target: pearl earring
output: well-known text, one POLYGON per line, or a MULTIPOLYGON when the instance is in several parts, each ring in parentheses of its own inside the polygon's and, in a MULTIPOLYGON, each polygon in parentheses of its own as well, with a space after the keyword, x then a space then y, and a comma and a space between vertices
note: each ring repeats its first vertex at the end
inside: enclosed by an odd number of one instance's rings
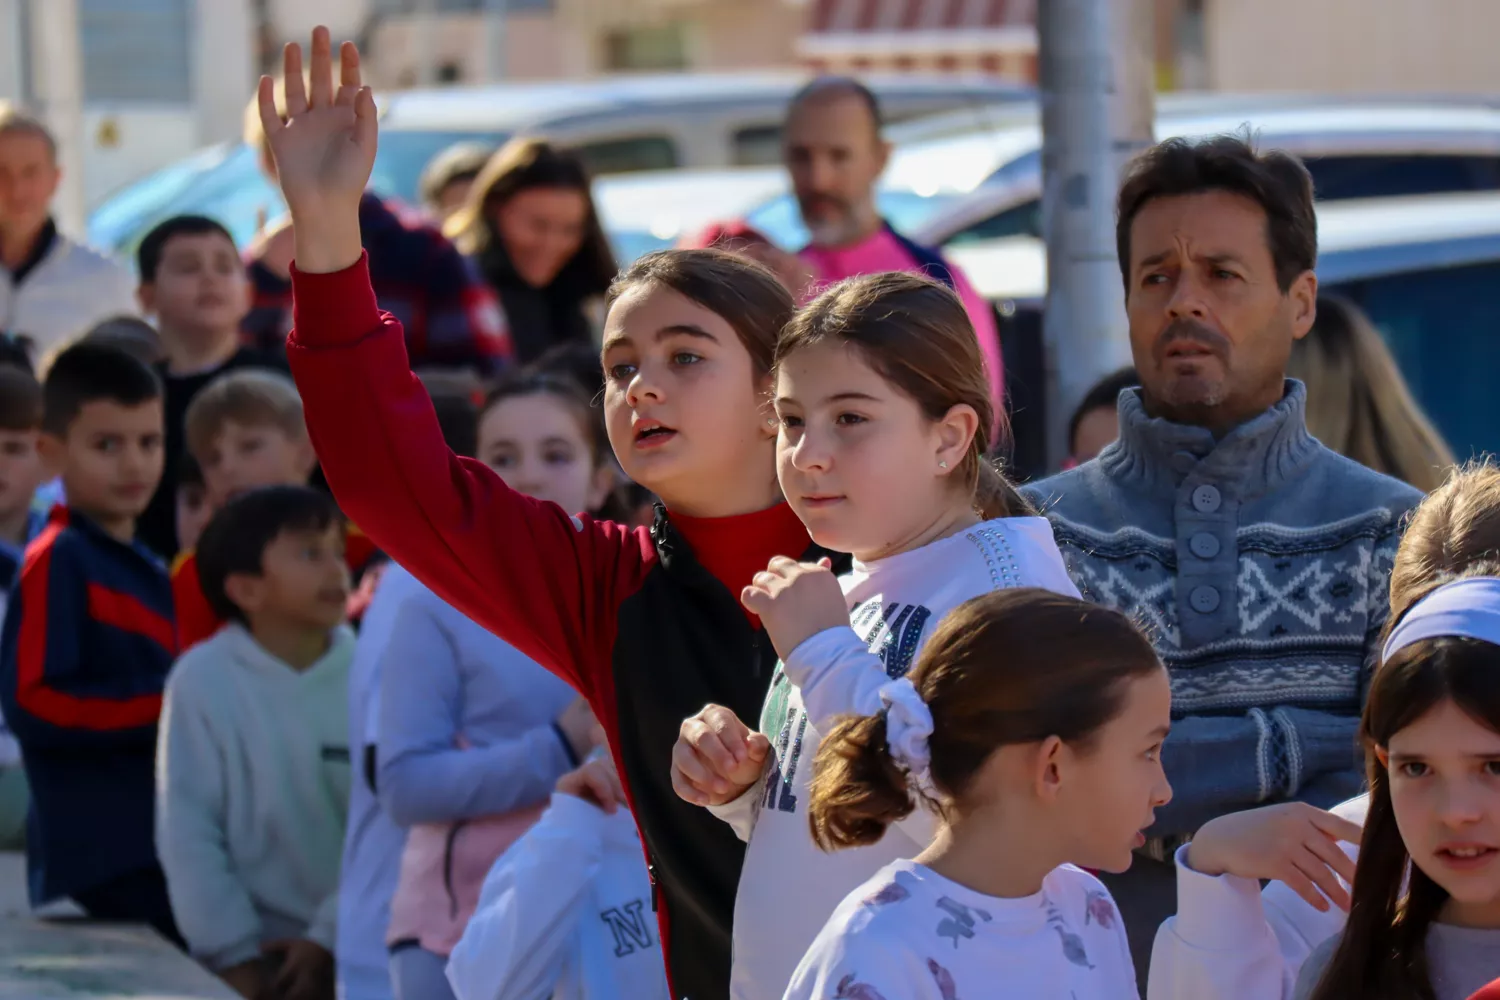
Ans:
POLYGON ((773 426, 777 423, 775 418, 767 418, 766 422, 768 426, 773 426))
POLYGON ((939 462, 939 468, 944 469, 948 469, 948 464, 945 459, 939 462))

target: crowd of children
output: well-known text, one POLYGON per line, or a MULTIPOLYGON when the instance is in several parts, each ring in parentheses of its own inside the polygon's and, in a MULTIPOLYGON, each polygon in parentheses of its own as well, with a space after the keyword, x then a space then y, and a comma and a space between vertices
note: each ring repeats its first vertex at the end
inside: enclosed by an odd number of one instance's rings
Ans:
MULTIPOLYGON (((920 275, 880 274, 841 281, 798 310, 782 282, 741 254, 713 249, 653 253, 625 270, 609 290, 601 407, 566 359, 509 375, 490 388, 412 375, 401 328, 372 295, 357 223, 375 146, 375 109, 349 45, 335 86, 328 33, 318 30, 306 85, 297 47, 288 47, 283 104, 263 81, 261 125, 293 220, 295 321, 285 371, 239 345, 248 294, 232 240, 212 219, 169 219, 141 244, 141 296, 157 318, 161 355, 154 367, 115 335, 86 337, 54 355, 42 378, 0 363, 0 710, 0 845, 25 844, 33 903, 69 897, 94 918, 148 923, 251 1000, 667 1000, 957 1000, 978 997, 1260 1000, 1492 997, 1500 974, 1500 471, 1483 464, 1458 471, 1412 515, 1390 576, 1390 617, 1359 728, 1369 792, 1329 811, 1290 801, 1213 818, 1176 851, 1178 914, 1160 927, 1146 982, 1139 983, 1123 916, 1097 874, 1126 871, 1171 795, 1162 750, 1174 722, 1170 674, 1136 622, 1080 596, 1048 523, 988 460, 998 415, 978 343, 958 297, 920 275), (647 523, 633 525, 619 488, 625 478, 660 499, 647 523)), ((1080 459, 1110 436, 1084 411, 1072 430, 1080 459)))

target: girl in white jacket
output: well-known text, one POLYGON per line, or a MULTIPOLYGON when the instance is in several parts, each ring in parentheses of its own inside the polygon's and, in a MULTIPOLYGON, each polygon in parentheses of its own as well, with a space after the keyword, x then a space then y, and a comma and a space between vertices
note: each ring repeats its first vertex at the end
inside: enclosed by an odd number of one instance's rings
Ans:
POLYGON ((449 960, 447 976, 459 1000, 668 1000, 656 923, 651 912, 651 889, 638 836, 610 757, 599 750, 586 764, 561 778, 551 804, 540 820, 498 860, 485 880, 477 909, 449 960))
POLYGON ((824 857, 808 835, 809 766, 820 739, 841 716, 879 712, 883 687, 906 674, 942 616, 967 600, 1003 588, 1035 586, 1077 597, 1049 528, 986 459, 995 411, 977 342, 960 300, 942 284, 912 274, 888 273, 850 279, 825 292, 790 323, 777 343, 775 405, 779 421, 778 476, 782 491, 819 545, 854 555, 853 571, 837 580, 827 569, 776 559, 745 593, 745 606, 761 617, 783 661, 774 676, 755 732, 723 707, 711 706, 685 724, 674 757, 674 782, 683 799, 713 808, 749 844, 736 897, 731 995, 739 1000, 778 1000, 802 954, 842 898, 889 862, 918 855, 932 839, 933 817, 913 814, 862 848, 824 857))

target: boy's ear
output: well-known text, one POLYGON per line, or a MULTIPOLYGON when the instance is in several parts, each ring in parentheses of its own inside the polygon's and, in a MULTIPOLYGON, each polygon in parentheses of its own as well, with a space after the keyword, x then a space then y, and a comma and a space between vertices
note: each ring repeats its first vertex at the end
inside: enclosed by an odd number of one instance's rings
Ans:
POLYGON ((37 441, 37 448, 48 479, 61 475, 66 464, 66 443, 63 438, 49 432, 44 431, 39 433, 37 441))
POLYGON ((264 593, 263 578, 245 573, 232 573, 226 576, 224 583, 225 594, 232 603, 248 614, 258 610, 264 593))
POLYGON ((154 284, 143 282, 137 287, 136 296, 144 315, 152 316, 156 315, 155 302, 155 291, 154 284))
POLYGON ((313 473, 317 466, 317 457, 309 437, 304 435, 296 446, 298 467, 302 472, 302 477, 304 481, 310 480, 313 473))

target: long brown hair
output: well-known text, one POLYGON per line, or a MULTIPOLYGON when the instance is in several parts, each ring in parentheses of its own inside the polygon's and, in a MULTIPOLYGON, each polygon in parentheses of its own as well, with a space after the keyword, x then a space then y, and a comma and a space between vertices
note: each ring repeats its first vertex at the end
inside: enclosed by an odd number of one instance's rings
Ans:
POLYGON ((589 174, 576 155, 537 138, 514 139, 493 154, 475 179, 466 201, 444 225, 444 232, 464 254, 482 258, 501 246, 493 219, 497 210, 511 198, 526 190, 542 188, 574 190, 582 195, 588 208, 584 240, 579 250, 564 268, 585 295, 596 295, 605 292, 617 269, 611 248, 600 222, 592 196, 589 174))
POLYGON ((654 284, 670 289, 721 317, 732 326, 751 358, 754 375, 760 379, 771 371, 778 335, 794 315, 795 303, 790 293, 768 269, 740 254, 714 249, 661 250, 642 256, 621 273, 609 287, 605 304, 610 305, 637 286, 654 284))
POLYGON ((1455 463, 1454 455, 1413 397, 1391 353, 1371 321, 1354 303, 1336 296, 1321 295, 1317 304, 1317 317, 1308 336, 1294 343, 1286 373, 1307 385, 1307 427, 1325 446, 1374 470, 1396 477, 1426 492, 1438 486, 1455 463))
POLYGON ((941 420, 954 405, 967 404, 978 414, 978 427, 965 458, 953 474, 973 493, 975 507, 986 519, 1036 513, 1033 507, 1016 491, 988 455, 992 447, 991 430, 998 423, 1001 438, 1009 435, 1009 423, 1003 411, 997 414, 976 334, 959 297, 944 285, 922 276, 899 271, 852 277, 827 289, 793 318, 778 340, 775 359, 778 364, 799 350, 830 339, 856 347, 869 365, 883 378, 917 403, 929 420, 941 420))
MULTIPOLYGON (((1098 730, 1116 716, 1123 706, 1125 681, 1163 668, 1149 641, 1122 613, 1038 588, 997 590, 966 602, 942 619, 909 677, 933 715, 934 730, 929 740, 932 785, 945 803, 961 802, 979 769, 1000 746, 1040 741, 1052 735, 1085 748, 1098 730)), ((814 839, 825 851, 876 843, 888 825, 911 814, 921 793, 889 754, 886 715, 841 720, 825 737, 816 756, 811 786, 810 823, 814 839)))
POLYGON ((1397 621, 1418 598, 1435 586, 1453 579, 1458 573, 1482 571, 1484 575, 1500 576, 1500 469, 1488 462, 1475 462, 1457 469, 1414 510, 1397 552, 1390 577, 1390 621, 1397 621))
POLYGON ((1339 944, 1312 995, 1313 1000, 1435 1000, 1426 948, 1427 932, 1450 896, 1412 861, 1397 824, 1390 793, 1388 770, 1375 751, 1435 707, 1450 700, 1474 720, 1500 734, 1500 649, 1481 641, 1464 638, 1438 638, 1419 642, 1402 650, 1377 669, 1361 722, 1360 737, 1367 751, 1369 803, 1352 890, 1349 917, 1339 944))

